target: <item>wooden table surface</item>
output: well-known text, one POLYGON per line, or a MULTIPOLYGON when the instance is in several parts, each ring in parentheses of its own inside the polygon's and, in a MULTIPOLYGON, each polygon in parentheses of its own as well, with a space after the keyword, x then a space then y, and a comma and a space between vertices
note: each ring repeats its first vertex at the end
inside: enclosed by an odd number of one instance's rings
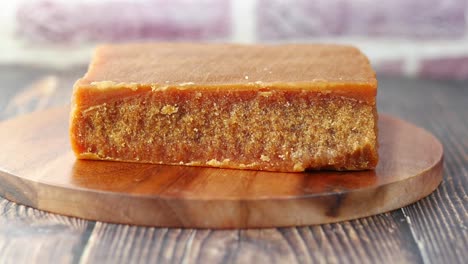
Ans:
MULTIPOLYGON (((465 263, 468 258, 468 196, 466 190, 468 179, 468 82, 402 79, 385 77, 379 77, 378 107, 380 111, 400 117, 427 129, 437 136, 444 145, 445 157, 443 182, 433 194, 417 203, 392 212, 352 221, 311 227, 246 230, 207 230, 152 228, 111 224, 89 221, 52 214, 15 204, 0 197, 0 263, 216 263, 448 263, 465 263)), ((68 104, 73 81, 84 72, 86 68, 75 68, 59 71, 31 67, 13 66, 0 66, 0 120, 12 118, 23 113, 68 104)))

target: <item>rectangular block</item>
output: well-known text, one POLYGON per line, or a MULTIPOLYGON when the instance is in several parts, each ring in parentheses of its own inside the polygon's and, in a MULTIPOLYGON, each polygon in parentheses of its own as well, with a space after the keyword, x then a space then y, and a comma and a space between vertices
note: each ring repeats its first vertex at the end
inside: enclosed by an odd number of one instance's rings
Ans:
POLYGON ((373 169, 377 163, 377 117, 375 101, 377 82, 368 60, 358 49, 349 46, 327 45, 272 45, 180 44, 144 44, 110 45, 99 47, 85 76, 75 83, 70 128, 72 146, 78 158, 180 165, 202 166, 279 171, 303 171, 307 169, 331 169, 344 170, 373 169))
POLYGON ((404 59, 398 58, 394 58, 396 59, 384 59, 373 61, 373 69, 378 73, 376 74, 381 74, 387 76, 403 76, 406 74, 405 69, 405 65, 406 61, 404 59))
POLYGON ((435 58, 430 58, 422 59, 420 69, 418 73, 421 76, 433 78, 446 79, 451 79, 468 80, 468 56, 464 55, 460 55, 458 56, 446 57, 442 56, 435 58))

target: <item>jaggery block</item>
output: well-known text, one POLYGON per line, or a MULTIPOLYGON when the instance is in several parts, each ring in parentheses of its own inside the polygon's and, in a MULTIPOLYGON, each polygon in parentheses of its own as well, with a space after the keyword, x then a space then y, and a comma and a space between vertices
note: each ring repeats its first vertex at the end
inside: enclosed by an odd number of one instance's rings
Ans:
POLYGON ((375 168, 378 160, 377 143, 376 78, 367 58, 357 49, 351 46, 329 45, 260 45, 147 43, 138 44, 105 45, 98 48, 85 76, 77 81, 74 87, 70 131, 72 147, 78 158, 117 161, 278 171, 301 171, 313 169, 357 170, 375 168))

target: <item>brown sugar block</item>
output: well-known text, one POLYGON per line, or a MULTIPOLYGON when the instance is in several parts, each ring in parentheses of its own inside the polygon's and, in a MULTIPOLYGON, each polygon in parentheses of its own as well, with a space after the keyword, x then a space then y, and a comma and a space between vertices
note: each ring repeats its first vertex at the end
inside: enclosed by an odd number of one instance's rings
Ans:
POLYGON ((76 82, 74 89, 70 132, 73 149, 78 158, 120 161, 278 171, 303 171, 307 169, 321 169, 354 170, 375 168, 378 160, 377 145, 376 78, 367 58, 357 49, 349 46, 329 45, 241 45, 219 44, 147 44, 106 45, 98 48, 85 76, 76 82))

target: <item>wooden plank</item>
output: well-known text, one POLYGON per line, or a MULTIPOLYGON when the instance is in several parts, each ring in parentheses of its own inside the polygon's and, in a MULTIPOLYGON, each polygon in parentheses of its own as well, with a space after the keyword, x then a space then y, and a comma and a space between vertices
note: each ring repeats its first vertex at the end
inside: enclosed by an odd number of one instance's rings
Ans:
POLYGON ((262 263, 346 263, 350 262, 361 263, 420 263, 421 259, 417 252, 417 248, 401 238, 406 235, 399 230, 390 213, 379 216, 338 224, 296 228, 237 230, 222 230, 218 231, 189 229, 166 229, 142 228, 125 225, 97 224, 81 259, 82 263, 92 263, 107 258, 112 263, 144 262, 144 260, 160 263, 247 263, 255 262, 262 263))
POLYGON ((383 99, 380 105, 383 110, 403 116, 409 120, 426 128, 439 138, 444 146, 444 179, 440 187, 431 195, 417 203, 406 207, 401 211, 405 218, 409 229, 425 263, 464 263, 468 257, 467 249, 468 245, 468 214, 467 210, 468 198, 466 191, 468 184, 468 141, 466 135, 468 130, 467 115, 468 90, 465 82, 449 81, 416 81, 403 80, 397 81, 389 80, 387 88, 382 84, 383 99), (393 106, 391 102, 400 102, 393 106), (409 96, 400 96, 404 93, 409 96))
POLYGON ((83 220, 51 214, 9 202, 4 199, 0 199, 0 263, 72 263, 75 255, 81 254, 82 248, 86 242, 84 234, 86 234, 94 223, 83 220))
POLYGON ((69 104, 72 92, 72 85, 76 80, 86 69, 78 67, 61 71, 56 71, 32 68, 19 67, 7 68, 0 66, 0 79, 2 82, 2 95, 0 98, 0 120, 10 118, 18 115, 56 106, 61 106, 65 104, 69 104))
MULTIPOLYGON (((76 263, 81 255, 83 247, 87 242, 87 236, 94 227, 94 223, 79 219, 51 214, 16 204, 0 198, 0 263, 76 263)), ((50 86, 57 79, 46 74, 45 70, 17 66, 13 67, 0 66, 0 80, 2 84, 0 100, 0 119, 10 118, 16 115, 48 107, 55 104, 63 104, 71 92, 68 87, 60 88, 62 84, 68 82, 72 78, 61 78, 56 84, 57 86, 50 86)))

